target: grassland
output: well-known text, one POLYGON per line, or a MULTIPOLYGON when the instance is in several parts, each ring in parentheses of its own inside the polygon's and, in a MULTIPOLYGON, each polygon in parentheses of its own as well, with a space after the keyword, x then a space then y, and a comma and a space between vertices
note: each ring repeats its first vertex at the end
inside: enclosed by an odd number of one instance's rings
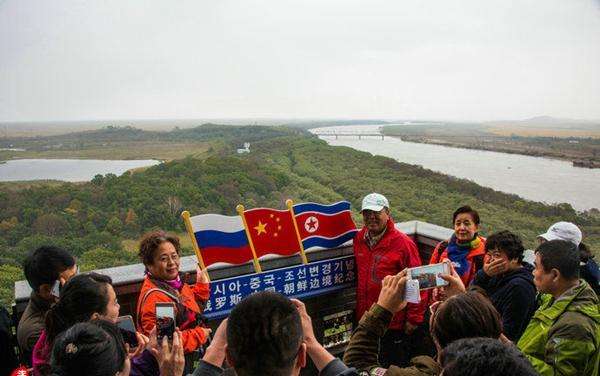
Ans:
POLYGON ((52 149, 44 150, 8 151, 0 151, 0 161, 14 159, 22 159, 26 158, 35 159, 90 159, 113 160, 146 159, 174 160, 183 158, 187 156, 191 156, 198 158, 208 151, 210 145, 205 142, 171 142, 129 141, 127 142, 114 142, 89 146, 78 149, 69 149, 57 147, 52 149))

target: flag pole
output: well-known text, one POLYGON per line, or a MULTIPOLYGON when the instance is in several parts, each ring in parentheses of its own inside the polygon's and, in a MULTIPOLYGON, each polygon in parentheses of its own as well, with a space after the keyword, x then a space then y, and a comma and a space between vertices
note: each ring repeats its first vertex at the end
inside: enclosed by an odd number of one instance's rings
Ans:
POLYGON ((303 264, 308 264, 307 258, 305 252, 300 235, 298 226, 296 221, 295 214, 293 208, 293 200, 290 199, 286 200, 286 206, 287 206, 291 216, 293 224, 294 224, 295 232, 299 243, 300 249, 300 253, 303 264))
POLYGON ((255 270, 258 274, 262 272, 261 267, 252 241, 252 237, 244 214, 245 207, 241 204, 238 204, 240 205, 237 205, 236 209, 238 213, 242 219, 248 240, 253 256, 253 261, 255 270))
MULTIPOLYGON (((188 233, 191 239, 192 245, 196 255, 201 270, 207 270, 205 265, 193 230, 189 211, 183 211, 181 215, 183 219, 188 233)), ((210 277, 207 271, 206 275, 210 283, 210 277)), ((201 276, 196 276, 198 280, 201 276)))

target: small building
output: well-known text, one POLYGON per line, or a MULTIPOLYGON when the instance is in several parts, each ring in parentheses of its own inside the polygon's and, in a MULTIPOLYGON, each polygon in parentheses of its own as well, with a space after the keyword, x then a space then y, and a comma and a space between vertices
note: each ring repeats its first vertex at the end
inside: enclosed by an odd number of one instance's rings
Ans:
POLYGON ((243 144, 243 148, 238 148, 237 151, 238 154, 250 153, 250 143, 247 142, 243 144))

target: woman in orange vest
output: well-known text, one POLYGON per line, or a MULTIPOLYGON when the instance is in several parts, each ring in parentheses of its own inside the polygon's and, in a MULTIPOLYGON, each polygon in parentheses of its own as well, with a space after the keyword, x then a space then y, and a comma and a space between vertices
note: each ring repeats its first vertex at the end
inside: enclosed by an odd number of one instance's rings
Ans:
POLYGON ((187 355, 197 350, 207 341, 210 329, 203 327, 201 323, 201 317, 202 307, 209 298, 209 285, 206 272, 197 267, 197 280, 195 284, 191 285, 184 282, 180 273, 180 261, 181 249, 179 239, 162 231, 154 231, 144 235, 140 243, 139 255, 146 268, 146 275, 142 285, 137 305, 137 318, 140 332, 147 335, 156 325, 155 305, 160 302, 175 303, 176 319, 176 325, 181 331, 183 347, 186 355, 186 368, 191 360, 187 355))
POLYGON ((456 271, 461 278, 465 286, 469 286, 478 270, 482 268, 485 254, 485 238, 478 235, 480 221, 479 214, 469 206, 462 206, 453 213, 453 219, 454 233, 449 240, 441 242, 435 248, 430 259, 430 264, 440 263, 447 259, 451 261, 456 271))

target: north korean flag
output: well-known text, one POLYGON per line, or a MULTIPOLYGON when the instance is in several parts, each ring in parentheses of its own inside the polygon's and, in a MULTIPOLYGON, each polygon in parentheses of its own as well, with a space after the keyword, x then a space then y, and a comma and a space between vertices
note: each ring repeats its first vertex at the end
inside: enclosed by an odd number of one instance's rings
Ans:
POLYGON ((357 231, 356 226, 351 217, 350 203, 346 201, 342 201, 331 205, 325 205, 313 203, 303 203, 292 206, 293 208, 302 243, 305 250, 313 248, 333 248, 338 247, 343 244, 352 239, 357 231))

